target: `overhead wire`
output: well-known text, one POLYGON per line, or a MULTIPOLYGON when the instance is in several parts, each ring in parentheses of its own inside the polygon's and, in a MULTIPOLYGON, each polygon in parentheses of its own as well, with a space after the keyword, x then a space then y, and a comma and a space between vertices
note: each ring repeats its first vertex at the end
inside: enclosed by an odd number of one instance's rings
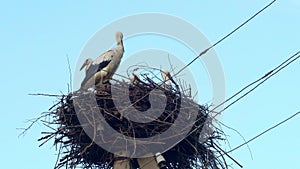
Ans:
POLYGON ((290 120, 294 118, 298 115, 300 114, 300 111, 299 111, 295 113, 294 114, 278 123, 271 127, 258 134, 247 141, 232 149, 226 152, 227 154, 232 152, 242 147, 242 146, 246 145, 251 142, 255 140, 268 132, 276 128, 290 120))
POLYGON ((272 1, 257 12, 248 19, 241 24, 229 33, 227 34, 222 38, 209 47, 202 51, 200 54, 187 64, 181 69, 176 73, 173 75, 175 76, 177 75, 189 66, 199 58, 203 55, 205 54, 211 49, 216 46, 220 43, 226 39, 234 33, 245 25, 261 13, 269 7, 274 3, 277 1, 275 0, 272 1))
MULTIPOLYGON (((216 115, 212 117, 212 119, 227 109, 231 106, 233 105, 246 96, 250 93, 252 92, 258 87, 270 78, 275 75, 282 70, 298 59, 300 58, 300 51, 297 52, 281 63, 276 67, 272 70, 270 72, 272 73, 268 73, 267 72, 268 76, 262 76, 265 78, 260 78, 257 80, 253 82, 248 85, 245 87, 249 86, 250 88, 250 86, 255 84, 254 82, 256 82, 260 79, 264 79, 262 81, 248 91, 244 94, 235 100, 223 109, 221 111, 217 112, 216 111, 216 115)), ((197 130, 198 128, 197 126, 194 130, 190 131, 190 134, 197 130)), ((242 144, 243 145, 244 145, 248 143, 250 141, 247 141, 242 144)), ((241 93, 241 90, 237 92, 237 93, 241 93)), ((235 94, 232 96, 236 96, 238 94, 235 94)), ((242 90, 244 90, 245 86, 242 90)), ((232 97, 231 97, 229 98, 234 98, 232 97)), ((299 114, 298 112, 297 114, 299 114)), ((286 119, 285 121, 287 121, 286 119)), ((189 136, 188 134, 187 136, 189 136)))
POLYGON ((234 98, 243 92, 243 91, 252 86, 255 84, 257 84, 252 88, 241 96, 239 97, 224 108, 220 111, 216 112, 216 114, 215 116, 223 112, 237 102, 246 96, 253 91, 258 87, 268 80, 270 78, 275 75, 283 69, 295 61, 300 58, 300 50, 298 51, 287 59, 281 63, 276 67, 270 71, 260 78, 249 84, 240 90, 220 104, 213 109, 211 110, 213 111, 217 108, 234 98))
MULTIPOLYGON (((220 104, 213 109, 212 111, 223 105, 237 96, 250 87, 254 85, 256 85, 255 86, 238 98, 232 102, 220 111, 216 113, 219 114, 223 112, 227 109, 252 92, 258 87, 268 80, 270 78, 275 75, 283 69, 285 68, 295 61, 300 58, 300 51, 298 51, 280 64, 276 67, 258 79, 249 84, 240 90, 220 104)), ((260 13, 266 9, 273 4, 276 0, 275 0, 271 2, 266 6, 252 16, 238 27, 228 34, 211 46, 202 52, 190 62, 177 72, 174 76, 178 75, 182 71, 189 66, 200 57, 209 51, 209 50, 217 45, 227 38, 247 23, 254 18, 260 13)), ((226 152, 223 152, 225 155, 234 151, 245 145, 255 140, 270 131, 276 128, 290 120, 300 114, 300 111, 287 118, 273 126, 265 130, 247 141, 232 149, 226 152)), ((193 130, 192 132, 189 133, 193 133, 193 130)))
MULTIPOLYGON (((219 114, 223 112, 231 106, 236 103, 240 100, 246 96, 250 93, 254 91, 254 90, 265 82, 273 76, 275 75, 295 61, 300 58, 300 50, 298 51, 287 59, 281 63, 276 67, 272 70, 270 71, 262 77, 249 84, 245 87, 243 88, 228 99, 223 102, 217 106, 215 107, 218 107, 223 104, 224 104, 235 97, 246 89, 260 81, 262 81, 259 83, 241 96, 232 102, 220 111, 216 112, 214 111, 216 114, 214 117, 219 114)), ((208 110, 211 111, 212 113, 215 108, 212 110, 208 110)), ((196 127, 195 131, 197 129, 196 127)))
MULTIPOLYGON (((176 76, 185 69, 198 59, 200 57, 206 53, 212 48, 216 46, 226 39, 238 30, 244 26, 253 19, 269 7, 277 1, 275 0, 273 0, 249 18, 237 27, 232 31, 227 34, 222 38, 212 45, 203 51, 191 61, 187 64, 181 69, 176 73, 172 76, 174 77, 176 76)), ((126 110, 128 108, 145 97, 147 96, 145 96, 139 99, 134 103, 133 103, 125 108, 126 109, 120 110, 122 111, 126 110)), ((161 82, 164 83, 167 81, 165 80, 161 82)), ((120 75, 118 74, 118 76, 122 76, 120 75)), ((122 77, 124 77, 123 75, 122 77)))
MULTIPOLYGON (((181 69, 176 73, 173 76, 175 77, 176 76, 189 66, 199 58, 206 53, 211 49, 219 44, 230 36, 245 25, 253 19, 258 15, 269 7, 274 3, 277 1, 275 0, 272 1, 260 10, 253 15, 248 19, 241 24, 232 31, 231 32, 227 34, 222 38, 212 45, 203 51, 196 57, 181 69)), ((144 166, 140 166, 141 169, 145 167, 144 166)), ((148 163, 152 161, 151 159, 148 163)), ((191 131, 190 133, 192 133, 191 131)))

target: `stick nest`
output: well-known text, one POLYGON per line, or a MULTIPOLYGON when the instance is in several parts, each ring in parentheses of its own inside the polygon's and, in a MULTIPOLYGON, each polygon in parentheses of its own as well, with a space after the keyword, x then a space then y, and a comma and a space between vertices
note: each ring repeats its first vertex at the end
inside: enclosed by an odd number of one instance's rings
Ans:
MULTIPOLYGON (((172 86, 167 88, 155 82, 148 78, 133 85, 123 81, 117 81, 113 85, 109 83, 98 86, 92 91, 78 91, 65 95, 59 97, 59 101, 51 107, 50 111, 46 115, 48 118, 42 122, 54 131, 49 132, 43 132, 44 136, 38 140, 43 144, 49 140, 54 139, 54 143, 58 148, 58 159, 55 168, 74 168, 78 167, 89 168, 100 168, 107 169, 112 168, 115 159, 113 154, 107 151, 94 142, 96 137, 99 137, 96 132, 98 129, 93 121, 97 116, 102 115, 110 126, 121 134, 131 137, 141 138, 154 136, 167 130, 173 124, 175 120, 182 120, 178 117, 182 103, 198 108, 185 110, 186 116, 190 114, 196 114, 196 119, 190 132, 181 142, 162 154, 166 161, 167 168, 172 169, 213 168, 227 168, 226 163, 219 150, 214 146, 221 138, 222 133, 215 128, 210 127, 211 134, 205 141, 199 142, 204 127, 208 128, 205 124, 209 117, 208 107, 199 105, 193 101, 190 96, 185 96, 180 90, 177 84, 173 81, 172 86), (155 111, 155 107, 151 105, 151 99, 155 98, 160 99, 165 99, 166 103, 158 100, 161 104, 165 104, 165 109, 158 118, 148 123, 138 123, 127 119, 124 115, 129 112, 125 109, 121 111, 117 109, 114 102, 118 101, 123 102, 129 102, 136 110, 140 111, 140 117, 145 115, 142 113, 150 109, 155 111), (95 132, 94 137, 90 137, 83 128, 83 126, 88 127, 95 132), (152 97, 149 93, 154 90, 159 92, 153 94, 160 97, 152 97), (117 98, 112 98, 112 87, 114 91, 113 95, 117 94, 117 98), (84 122, 79 120, 78 116, 84 117, 84 122), (93 101, 97 104, 95 105, 86 104, 93 101)), ((134 168, 138 168, 137 160, 133 158, 131 161, 134 168)), ((114 140, 107 140, 109 144, 113 145, 114 140)), ((183 120, 182 124, 185 124, 183 120)))

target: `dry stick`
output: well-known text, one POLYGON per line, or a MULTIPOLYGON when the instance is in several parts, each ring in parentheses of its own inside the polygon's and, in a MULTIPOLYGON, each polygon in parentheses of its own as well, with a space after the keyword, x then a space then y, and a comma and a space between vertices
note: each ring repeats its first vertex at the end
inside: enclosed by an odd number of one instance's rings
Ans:
MULTIPOLYGON (((123 112, 129 108, 133 106, 134 106, 134 104, 138 103, 140 101, 146 97, 147 97, 147 95, 151 94, 149 93, 139 99, 133 103, 129 105, 125 108, 119 111, 122 112, 123 112)), ((176 84, 175 81, 172 79, 174 78, 169 79, 174 83, 177 88, 178 88, 177 82, 176 84)), ((155 89, 156 89, 160 86, 155 86, 154 90, 155 89)), ((167 81, 165 80, 162 82, 164 83, 167 81)), ((151 82, 149 78, 148 80, 150 82, 151 82)))
MULTIPOLYGON (((68 54, 66 55, 67 59, 69 74, 69 80, 71 92, 73 91, 72 88, 72 73, 71 69, 70 62, 68 54)), ((68 92, 70 92, 69 90, 68 92)))
MULTIPOLYGON (((135 104, 140 101, 146 97, 147 97, 147 93, 146 95, 142 97, 133 103, 129 105, 125 108, 119 111, 122 112, 123 112, 134 105, 135 104)), ((172 77, 169 79, 173 82, 177 89, 179 88, 178 84, 176 83, 172 77)), ((152 68, 152 69, 161 71, 161 70, 156 68, 152 68)), ((168 80, 163 80, 162 83, 164 83, 168 80)), ((124 77, 124 76, 117 74, 119 76, 124 77)), ((151 73, 155 76, 155 75, 152 71, 151 73)), ((160 86, 156 86, 155 89, 159 87, 160 86)), ((148 80, 150 83, 149 77, 148 80)), ((128 79, 127 76, 126 78, 128 79)), ((115 81, 117 81, 116 79, 115 81)))
POLYGON ((48 116, 48 114, 47 114, 40 116, 40 117, 28 120, 27 121, 27 122, 31 122, 31 123, 28 127, 24 128, 16 128, 22 130, 23 130, 19 135, 18 137, 23 136, 24 136, 29 129, 36 123, 38 123, 41 118, 46 118, 44 117, 48 116))
POLYGON ((220 147, 215 143, 213 143, 213 146, 215 146, 228 157, 234 162, 241 168, 243 168, 243 166, 237 161, 226 152, 220 147))
POLYGON ((40 96, 53 97, 63 97, 64 95, 51 94, 37 93, 35 94, 29 94, 27 95, 36 96, 40 96))
POLYGON ((172 73, 176 72, 175 71, 175 68, 174 68, 170 58, 169 53, 168 54, 168 62, 172 73))
POLYGON ((59 164, 59 159, 61 152, 62 148, 62 144, 61 143, 59 149, 56 160, 54 167, 54 169, 57 168, 58 162, 59 164))
MULTIPOLYGON (((226 160, 222 154, 221 157, 224 162, 223 166, 224 164, 226 167, 226 169, 228 169, 228 166, 226 160)), ((217 151, 220 155, 220 150, 216 150, 217 151)), ((219 165, 221 165, 221 166, 223 165, 219 162, 218 161, 219 165)))
POLYGON ((189 66, 200 57, 209 51, 209 50, 217 45, 230 36, 238 30, 245 25, 250 21, 255 18, 255 17, 266 9, 273 4, 276 0, 274 0, 271 2, 259 11, 252 16, 247 20, 240 25, 232 31, 226 35, 218 41, 208 48, 203 51, 196 57, 190 62, 177 72, 174 76, 178 75, 181 72, 189 66))
MULTIPOLYGON (((219 121, 219 123, 229 129, 234 131, 235 132, 242 138, 245 143, 246 141, 246 140, 241 133, 237 130, 219 121)), ((247 147, 250 153, 251 157, 252 161, 253 159, 253 157, 252 152, 249 146, 247 144, 247 147)))

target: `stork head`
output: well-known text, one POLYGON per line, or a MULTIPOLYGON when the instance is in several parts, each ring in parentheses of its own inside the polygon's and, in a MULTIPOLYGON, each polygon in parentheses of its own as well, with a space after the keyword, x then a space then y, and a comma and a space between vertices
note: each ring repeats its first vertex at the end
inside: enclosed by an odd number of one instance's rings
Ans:
POLYGON ((170 82, 171 78, 171 75, 169 71, 165 70, 163 70, 162 72, 161 70, 161 75, 163 79, 163 84, 167 86, 164 87, 170 87, 171 85, 171 80, 170 82))
POLYGON ((170 76, 170 72, 166 70, 162 70, 164 71, 161 71, 161 74, 163 78, 163 80, 169 80, 171 75, 170 76))
POLYGON ((122 42, 123 36, 122 32, 116 32, 115 37, 116 35, 116 40, 118 44, 122 42))
POLYGON ((138 79, 139 79, 138 75, 136 75, 133 73, 132 73, 129 78, 131 82, 132 85, 133 83, 133 85, 137 83, 138 83, 138 79))
POLYGON ((87 58, 84 62, 80 69, 80 72, 85 66, 87 70, 88 69, 92 63, 92 59, 91 58, 87 58))

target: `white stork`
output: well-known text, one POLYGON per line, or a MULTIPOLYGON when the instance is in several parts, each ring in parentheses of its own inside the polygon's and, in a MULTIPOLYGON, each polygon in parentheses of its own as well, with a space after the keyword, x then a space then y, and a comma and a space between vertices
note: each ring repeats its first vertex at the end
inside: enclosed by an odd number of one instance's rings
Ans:
POLYGON ((129 78, 132 86, 136 86, 140 80, 138 75, 136 75, 133 73, 132 73, 129 78))
POLYGON ((122 38, 123 40, 123 34, 120 32, 116 32, 116 35, 117 47, 106 52, 97 57, 91 64, 88 64, 89 61, 86 60, 81 69, 86 66, 86 75, 84 79, 81 84, 81 89, 87 89, 94 86, 94 85, 101 84, 108 81, 113 76, 117 69, 121 61, 124 51, 123 43, 122 38))
POLYGON ((85 66, 85 69, 86 75, 88 71, 91 66, 92 62, 93 62, 91 58, 87 58, 84 62, 80 69, 80 72, 85 66))
POLYGON ((163 83, 160 85, 166 89, 171 89, 172 85, 171 87, 171 76, 169 71, 165 70, 163 71, 161 71, 161 77, 162 75, 163 83))

